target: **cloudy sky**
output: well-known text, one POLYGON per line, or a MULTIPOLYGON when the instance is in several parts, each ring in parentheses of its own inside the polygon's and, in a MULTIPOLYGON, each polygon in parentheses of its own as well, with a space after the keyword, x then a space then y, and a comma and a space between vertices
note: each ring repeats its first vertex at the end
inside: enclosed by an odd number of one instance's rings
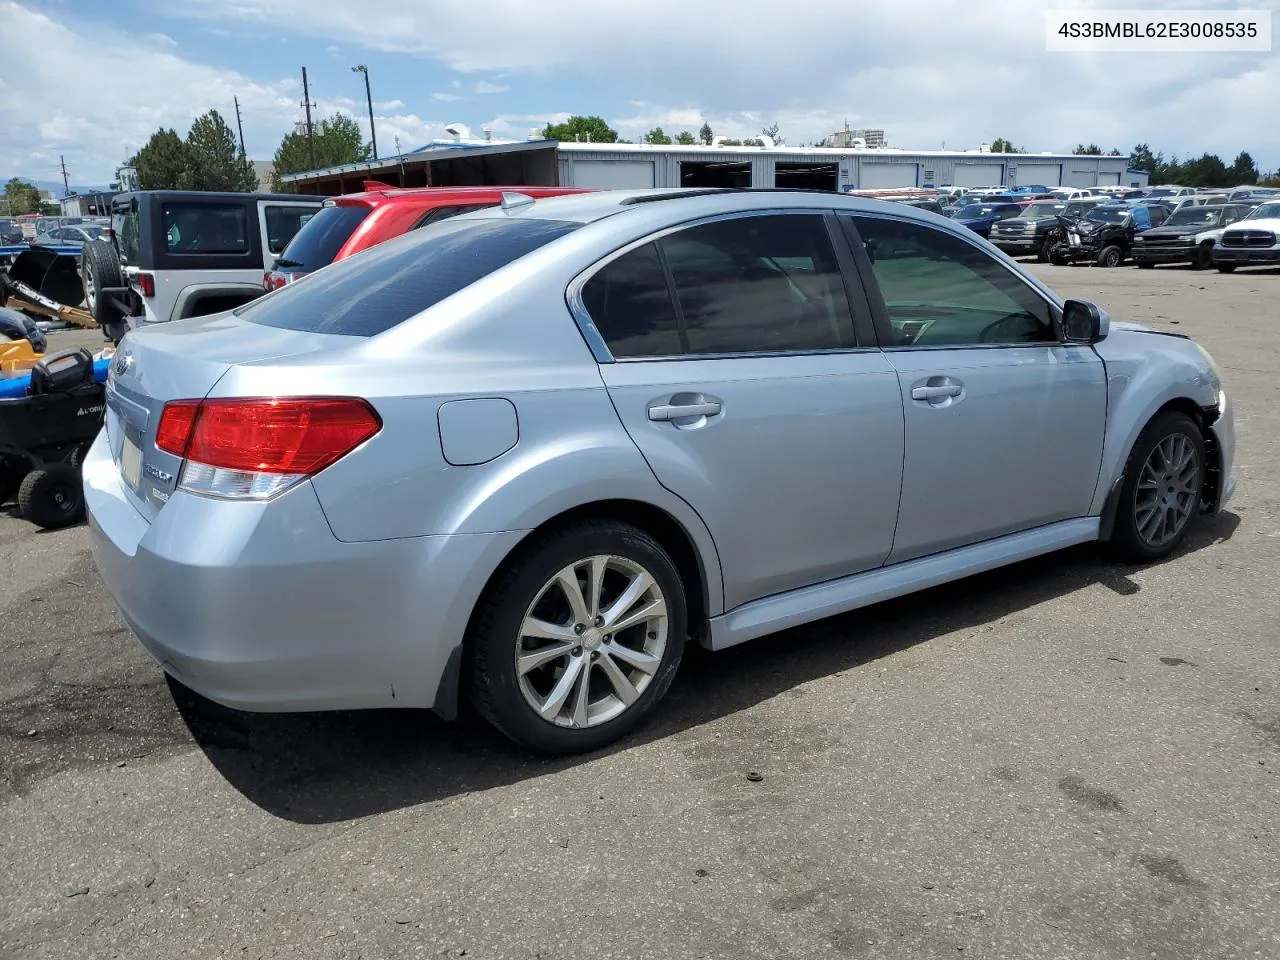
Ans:
POLYGON ((233 96, 240 99, 248 153, 266 160, 302 112, 301 67, 306 65, 319 115, 350 111, 365 123, 362 78, 350 66, 367 62, 372 79, 380 154, 417 147, 455 121, 511 138, 571 113, 598 114, 632 140, 657 124, 671 133, 709 121, 716 133, 744 137, 775 121, 791 144, 815 140, 845 124, 885 128, 893 146, 970 148, 999 136, 1036 151, 1068 150, 1079 141, 1127 151, 1139 141, 1170 154, 1217 152, 1228 161, 1247 148, 1264 170, 1280 167, 1280 53, 1091 54, 1046 52, 1043 12, 1067 8, 1280 9, 1280 0, 1186 0, 1083 2, 1068 0, 684 0, 556 0, 548 5, 519 0, 402 0, 387 5, 324 0, 0 0, 0 130, 0 175, 55 180, 64 155, 73 183, 99 185, 162 124, 185 132, 194 116, 214 107, 234 122, 233 96))

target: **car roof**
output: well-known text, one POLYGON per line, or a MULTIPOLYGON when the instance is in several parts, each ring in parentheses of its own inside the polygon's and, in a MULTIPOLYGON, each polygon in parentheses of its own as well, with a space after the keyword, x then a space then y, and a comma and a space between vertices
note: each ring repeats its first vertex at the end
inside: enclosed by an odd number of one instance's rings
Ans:
POLYGON ((780 188, 648 188, 624 190, 612 190, 550 197, 505 207, 488 207, 462 214, 452 219, 519 219, 568 221, 585 225, 614 219, 643 224, 644 229, 661 229, 665 226, 728 213, 777 210, 826 210, 869 213, 891 213, 898 218, 918 220, 934 224, 955 222, 945 216, 900 202, 848 195, 825 190, 807 190, 780 188))
POLYGON ((420 187, 402 188, 390 186, 377 186, 375 181, 365 181, 366 191, 329 198, 328 204, 342 206, 359 205, 378 206, 396 204, 431 206, 441 206, 458 201, 497 200, 505 193, 517 192, 537 198, 565 194, 591 192, 591 188, 543 186, 504 186, 420 187))

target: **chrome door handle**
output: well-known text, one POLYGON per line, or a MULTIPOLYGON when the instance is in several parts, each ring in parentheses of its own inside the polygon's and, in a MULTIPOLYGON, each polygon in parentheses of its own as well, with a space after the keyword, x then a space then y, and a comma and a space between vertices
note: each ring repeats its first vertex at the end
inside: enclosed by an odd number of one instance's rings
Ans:
POLYGON ((649 406, 648 411, 648 418, 652 421, 669 421, 702 416, 707 417, 719 414, 722 409, 722 404, 717 401, 706 401, 697 403, 679 404, 664 404, 649 406))
POLYGON ((911 395, 913 400, 928 401, 959 396, 963 388, 957 384, 926 386, 913 387, 911 395))

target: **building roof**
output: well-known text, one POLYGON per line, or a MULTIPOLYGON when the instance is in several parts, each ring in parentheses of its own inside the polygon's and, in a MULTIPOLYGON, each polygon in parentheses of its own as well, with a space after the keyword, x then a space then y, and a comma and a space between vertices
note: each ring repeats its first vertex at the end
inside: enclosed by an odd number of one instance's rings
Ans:
POLYGON ((665 145, 622 143, 590 143, 565 141, 559 143, 559 149, 567 153, 585 152, 631 154, 676 153, 705 153, 710 152, 730 154, 746 153, 777 156, 836 157, 854 155, 865 157, 907 157, 972 158, 989 157, 994 159, 1091 160, 1108 160, 1128 162, 1128 158, 1102 155, 1089 155, 1042 153, 994 153, 989 151, 914 149, 894 147, 866 148, 782 146, 769 147, 727 145, 711 146, 702 144, 688 145, 671 144, 665 145))
POLYGON ((341 175, 365 174, 394 167, 401 162, 419 164, 433 160, 456 157, 460 152, 473 156, 487 156, 538 150, 554 150, 557 143, 553 140, 535 140, 531 141, 503 141, 485 142, 463 141, 435 141, 409 152, 390 157, 288 174, 280 177, 281 182, 290 183, 341 175))

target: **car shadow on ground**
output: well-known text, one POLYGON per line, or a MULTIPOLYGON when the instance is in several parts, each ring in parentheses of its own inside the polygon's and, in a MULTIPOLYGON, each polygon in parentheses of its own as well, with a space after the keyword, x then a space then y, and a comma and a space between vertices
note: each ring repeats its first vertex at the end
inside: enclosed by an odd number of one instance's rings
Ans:
MULTIPOLYGON (((444 723, 428 711, 389 710, 298 714, 248 714, 219 706, 170 681, 174 699, 197 744, 224 778, 249 800, 272 815, 302 823, 329 823, 357 818, 546 775, 599 756, 672 735, 744 709, 807 682, 852 669, 951 632, 991 622, 1049 600, 1098 584, 1125 596, 1140 590, 1128 575, 1134 568, 1103 561, 1095 544, 1036 559, 796 629, 716 654, 691 647, 669 694, 644 730, 600 753, 568 758, 544 758, 524 752, 467 712, 456 723, 444 723)), ((1224 513, 1196 526, 1178 556, 1230 539, 1240 521, 1236 514, 1224 513)))

